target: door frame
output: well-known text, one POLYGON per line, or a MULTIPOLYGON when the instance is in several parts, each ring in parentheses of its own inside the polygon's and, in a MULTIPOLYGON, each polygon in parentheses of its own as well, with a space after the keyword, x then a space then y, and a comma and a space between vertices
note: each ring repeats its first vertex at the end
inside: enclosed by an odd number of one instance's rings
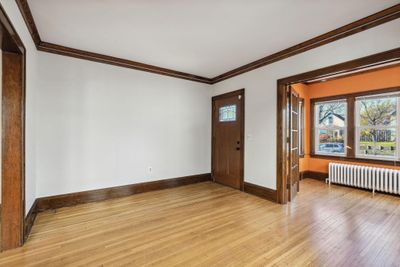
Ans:
POLYGON ((240 130, 240 136, 241 134, 240 140, 241 144, 240 157, 241 166, 240 167, 240 191, 244 191, 244 160, 245 140, 244 136, 245 132, 245 88, 241 89, 222 94, 218 95, 212 97, 211 114, 211 122, 212 126, 211 139, 211 147, 212 145, 211 154, 211 175, 214 182, 215 182, 214 173, 214 154, 215 150, 214 137, 215 126, 214 128, 215 121, 214 116, 214 106, 215 100, 223 99, 234 96, 242 95, 241 107, 241 111, 240 115, 242 119, 240 130))
POLYGON ((276 167, 277 189, 277 202, 285 205, 288 201, 288 175, 286 163, 288 158, 287 142, 290 142, 290 136, 287 136, 288 128, 288 118, 287 87, 293 84, 328 77, 334 75, 342 74, 388 63, 400 60, 400 48, 397 48, 390 50, 364 57, 307 72, 280 79, 277 82, 277 163, 276 167))
POLYGON ((26 50, 23 43, 1 4, 0 5, 0 35, 2 39, 1 45, 2 53, 2 94, 1 98, 2 104, 2 171, 2 181, 1 188, 2 192, 1 245, 1 250, 6 250, 22 246, 24 242, 25 222, 25 117, 25 96, 26 50))

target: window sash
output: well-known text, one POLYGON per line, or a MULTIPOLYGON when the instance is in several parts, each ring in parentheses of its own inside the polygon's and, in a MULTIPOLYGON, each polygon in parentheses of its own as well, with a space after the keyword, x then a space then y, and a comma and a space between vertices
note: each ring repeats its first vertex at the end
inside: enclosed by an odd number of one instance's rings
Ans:
POLYGON ((313 107, 314 111, 314 154, 319 155, 325 155, 342 157, 347 155, 347 143, 348 131, 347 127, 348 121, 347 115, 348 117, 348 109, 347 100, 345 97, 344 99, 340 99, 327 101, 323 101, 315 102, 313 107), (318 110, 318 106, 322 104, 328 104, 337 103, 340 102, 344 103, 345 109, 345 122, 343 127, 339 126, 334 126, 336 125, 330 126, 320 125, 319 123, 318 110), (322 130, 343 130, 344 149, 344 153, 334 153, 319 151, 319 131, 322 130))
POLYGON ((314 153, 317 155, 324 155, 339 156, 343 156, 347 155, 347 127, 332 127, 328 128, 324 127, 315 127, 314 138, 314 153), (333 152, 331 153, 329 152, 319 151, 319 144, 320 146, 319 137, 319 131, 321 130, 343 130, 343 138, 344 142, 343 144, 344 148, 344 152, 342 153, 335 152, 334 154, 333 152))
MULTIPOLYGON (((396 148, 395 152, 393 156, 375 155, 366 155, 361 153, 360 150, 360 135, 362 129, 364 129, 360 127, 356 127, 355 132, 356 154, 356 158, 376 159, 381 160, 397 160, 399 157, 399 149, 398 134, 399 132, 397 128, 393 127, 390 129, 394 129, 394 130, 396 137, 396 148)), ((386 130, 388 129, 384 129, 382 130, 386 130)), ((378 130, 381 129, 380 127, 378 130)), ((367 128, 370 129, 372 128, 367 128)), ((374 149, 375 151, 375 146, 374 149)))
POLYGON ((399 138, 400 128, 400 118, 399 114, 400 108, 400 98, 399 94, 385 94, 385 93, 381 95, 377 94, 370 97, 366 96, 367 97, 357 97, 355 100, 355 107, 354 105, 355 110, 354 114, 355 118, 355 127, 354 131, 355 139, 355 145, 356 147, 355 152, 355 157, 358 158, 373 159, 382 160, 395 161, 400 159, 400 152, 399 154, 400 146, 399 138), (378 99, 386 97, 396 97, 396 119, 394 125, 382 125, 376 126, 360 125, 360 101, 366 99, 371 100, 378 99), (396 148, 395 152, 393 156, 373 155, 365 155, 360 152, 360 137, 362 129, 368 129, 383 130, 394 129, 396 138, 396 148))

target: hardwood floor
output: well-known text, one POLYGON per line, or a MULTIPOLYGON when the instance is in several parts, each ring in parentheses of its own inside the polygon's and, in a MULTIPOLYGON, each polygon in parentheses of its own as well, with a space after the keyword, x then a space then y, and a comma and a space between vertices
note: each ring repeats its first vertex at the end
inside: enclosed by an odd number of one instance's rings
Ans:
POLYGON ((143 266, 148 265, 171 266, 332 266, 400 266, 400 197, 379 194, 372 198, 371 193, 346 187, 333 186, 329 189, 324 183, 309 179, 301 180, 301 190, 294 202, 288 205, 279 205, 257 197, 209 182, 141 194, 123 198, 65 208, 39 214, 27 243, 24 247, 9 251, 0 254, 0 266, 143 266))

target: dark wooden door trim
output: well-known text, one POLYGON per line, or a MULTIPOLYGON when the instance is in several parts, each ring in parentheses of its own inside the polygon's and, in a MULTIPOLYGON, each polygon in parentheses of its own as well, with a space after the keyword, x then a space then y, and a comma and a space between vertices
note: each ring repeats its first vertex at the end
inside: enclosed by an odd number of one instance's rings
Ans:
POLYGON ((287 143, 289 140, 287 134, 287 97, 286 90, 287 86, 296 83, 304 82, 334 75, 347 73, 353 71, 397 61, 400 61, 400 48, 390 50, 361 58, 330 66, 300 74, 284 78, 277 81, 277 174, 277 202, 283 204, 287 203, 288 199, 287 184, 287 172, 286 168, 287 152, 287 143))
POLYGON ((2 77, 2 174, 2 205, 1 228, 1 249, 4 250, 15 248, 21 246, 24 241, 25 190, 25 86, 25 48, 15 29, 11 23, 2 6, 0 4, 0 27, 2 42, 1 42, 3 74, 2 77))
POLYGON ((242 104, 240 117, 241 116, 242 120, 240 132, 241 138, 240 137, 241 146, 240 155, 241 161, 240 159, 241 164, 240 169, 241 174, 240 181, 240 190, 243 191, 244 189, 244 160, 245 140, 244 136, 245 132, 245 89, 241 89, 239 90, 233 91, 212 97, 211 113, 212 123, 212 132, 211 141, 212 145, 211 158, 211 173, 213 181, 215 181, 214 174, 214 154, 215 150, 214 139, 214 133, 215 129, 214 125, 215 121, 213 114, 214 102, 215 100, 222 99, 234 96, 242 95, 242 99, 241 104, 242 104))

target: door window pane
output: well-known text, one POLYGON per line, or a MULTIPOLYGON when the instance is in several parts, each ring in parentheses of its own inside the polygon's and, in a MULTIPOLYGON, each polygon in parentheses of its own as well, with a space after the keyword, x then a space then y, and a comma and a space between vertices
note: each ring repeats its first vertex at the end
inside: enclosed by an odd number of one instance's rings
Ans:
POLYGON ((222 122, 236 121, 236 105, 230 105, 228 106, 224 106, 219 108, 219 121, 222 122))

